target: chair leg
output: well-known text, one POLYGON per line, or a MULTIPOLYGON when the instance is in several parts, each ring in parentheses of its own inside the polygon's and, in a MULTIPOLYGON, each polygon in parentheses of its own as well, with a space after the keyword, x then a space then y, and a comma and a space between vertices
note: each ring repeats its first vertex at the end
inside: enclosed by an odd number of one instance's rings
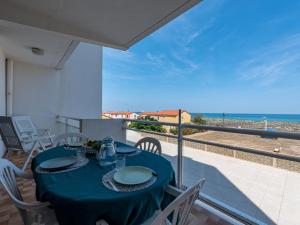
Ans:
POLYGON ((35 147, 37 143, 37 140, 33 145, 31 150, 30 151, 30 152, 27 158, 24 163, 23 168, 22 166, 22 171, 25 171, 30 161, 33 157, 33 153, 39 148, 36 149, 35 147))
POLYGON ((11 156, 12 152, 11 150, 7 150, 7 153, 5 155, 7 159, 11 160, 11 156))

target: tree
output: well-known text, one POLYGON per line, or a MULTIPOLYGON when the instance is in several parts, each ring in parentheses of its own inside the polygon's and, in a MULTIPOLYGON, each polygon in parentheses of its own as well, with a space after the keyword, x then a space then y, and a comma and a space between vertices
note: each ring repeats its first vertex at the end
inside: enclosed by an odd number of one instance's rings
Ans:
POLYGON ((205 125, 206 124, 206 120, 202 117, 204 116, 200 114, 197 115, 192 118, 192 123, 200 125, 205 125))
MULTIPOLYGON (((189 128, 183 128, 182 130, 182 134, 184 135, 188 135, 192 134, 200 132, 199 131, 199 129, 189 128)), ((171 131, 169 132, 175 135, 178 135, 178 128, 172 128, 168 131, 171 131)))
POLYGON ((140 120, 141 122, 133 122, 129 124, 129 127, 132 128, 140 130, 148 130, 156 132, 165 133, 166 133, 166 129, 161 125, 151 124, 147 124, 142 122, 143 120, 153 121, 157 121, 157 120, 151 117, 147 116, 142 120, 140 120))

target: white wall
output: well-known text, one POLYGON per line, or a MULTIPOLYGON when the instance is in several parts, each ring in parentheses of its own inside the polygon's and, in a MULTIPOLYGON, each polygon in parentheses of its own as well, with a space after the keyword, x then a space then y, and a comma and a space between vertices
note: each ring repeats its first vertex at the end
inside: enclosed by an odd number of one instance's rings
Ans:
MULTIPOLYGON (((1 48, 0 49, 0 116, 5 115, 6 111, 5 106, 5 100, 6 96, 5 89, 6 82, 5 81, 5 57, 3 52, 1 48)), ((1 136, 0 138, 0 157, 2 157, 5 151, 5 148, 3 143, 1 140, 1 136)))
POLYGON ((6 114, 5 103, 6 96, 5 89, 6 84, 5 77, 5 57, 3 52, 1 48, 0 49, 0 115, 4 115, 6 114))
POLYGON ((40 128, 54 128, 55 122, 55 118, 57 114, 58 108, 58 92, 60 77, 60 72, 54 69, 21 62, 16 62, 15 60, 14 65, 13 92, 13 115, 30 115, 36 125, 40 128))
POLYGON ((102 47, 88 44, 79 44, 66 63, 63 70, 57 70, 51 68, 15 61, 13 71, 13 115, 30 115, 38 128, 50 128, 55 129, 56 123, 56 115, 61 115, 79 118, 97 118, 101 115, 102 103, 101 83, 102 77, 102 47))
POLYGON ((66 63, 62 72, 61 81, 61 94, 60 92, 61 103, 59 111, 61 115, 79 118, 93 119, 100 118, 102 111, 102 47, 84 43, 80 43, 66 63))

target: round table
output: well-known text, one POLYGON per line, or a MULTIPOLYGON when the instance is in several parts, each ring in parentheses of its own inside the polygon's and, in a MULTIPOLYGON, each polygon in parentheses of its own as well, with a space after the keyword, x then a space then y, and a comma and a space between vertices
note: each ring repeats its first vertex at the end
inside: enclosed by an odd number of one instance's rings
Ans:
POLYGON ((96 221, 100 219, 104 219, 111 225, 135 225, 140 224, 148 218, 167 201, 167 197, 164 192, 168 184, 175 185, 175 180, 174 171, 169 161, 162 157, 148 152, 143 151, 139 154, 134 156, 128 157, 126 161, 127 166, 138 165, 148 167, 154 170, 158 175, 156 182, 149 187, 142 190, 131 192, 115 192, 105 187, 101 181, 104 174, 110 171, 112 168, 101 168, 95 158, 89 158, 89 163, 81 168, 66 172, 49 174, 45 173, 36 173, 35 170, 40 163, 46 160, 57 157, 73 155, 74 151, 66 150, 62 147, 55 147, 39 154, 32 160, 32 169, 36 183, 36 195, 38 200, 50 202, 55 211, 58 222, 62 225, 95 225, 96 221))

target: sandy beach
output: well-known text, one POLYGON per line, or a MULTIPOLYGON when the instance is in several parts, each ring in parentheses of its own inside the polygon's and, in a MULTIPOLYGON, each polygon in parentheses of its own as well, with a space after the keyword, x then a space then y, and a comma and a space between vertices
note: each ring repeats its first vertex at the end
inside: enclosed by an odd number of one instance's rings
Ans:
POLYGON ((228 133, 222 132, 208 131, 206 132, 189 135, 190 138, 203 140, 215 142, 225 144, 236 146, 244 147, 273 152, 276 148, 280 149, 280 153, 289 155, 300 156, 300 140, 294 140, 284 139, 280 138, 276 139, 263 138, 259 136, 239 134, 228 133))
MULTIPOLYGON (((242 120, 225 119, 224 121, 224 125, 228 127, 244 128, 259 129, 264 129, 265 125, 266 124, 262 121, 256 122, 258 121, 242 120)), ((272 121, 273 122, 268 121, 267 126, 268 124, 268 128, 278 130, 276 131, 296 132, 300 132, 300 123, 272 121)), ((222 126, 223 126, 223 120, 219 119, 205 118, 206 122, 207 120, 207 125, 222 126)))

